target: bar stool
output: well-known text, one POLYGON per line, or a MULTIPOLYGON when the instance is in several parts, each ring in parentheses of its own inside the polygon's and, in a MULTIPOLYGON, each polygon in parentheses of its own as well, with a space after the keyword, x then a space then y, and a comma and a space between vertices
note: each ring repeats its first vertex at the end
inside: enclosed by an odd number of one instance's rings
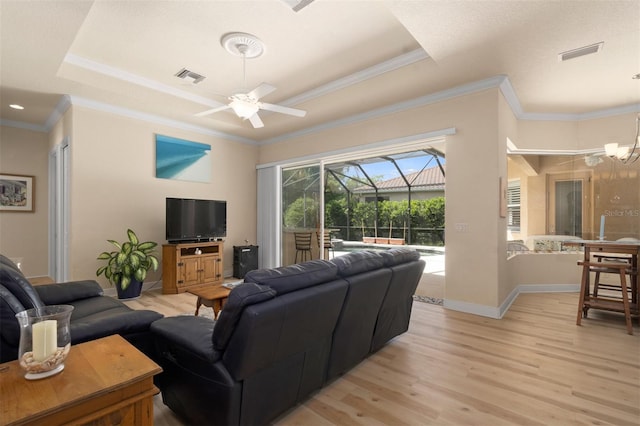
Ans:
MULTIPOLYGON (((629 277, 629 283, 632 295, 631 300, 633 302, 640 302, 638 298, 637 287, 632 284, 637 281, 638 271, 633 264, 633 256, 629 254, 618 255, 608 254, 596 254, 592 256, 599 262, 622 262, 628 265, 626 272, 629 277)), ((617 269, 610 269, 595 267, 594 289, 593 292, 595 297, 598 297, 599 289, 611 291, 621 291, 621 288, 618 283, 601 282, 601 274, 616 274, 618 273, 617 269)), ((633 238, 619 238, 616 242, 626 243, 624 242, 640 243, 640 240, 633 238)))
POLYGON ((577 263, 583 267, 578 311, 576 324, 581 326, 581 318, 587 317, 589 308, 624 313, 627 333, 633 334, 631 316, 638 316, 637 265, 638 247, 603 243, 585 243, 584 248, 584 260, 577 263), (621 299, 616 299, 609 297, 598 296, 590 293, 590 276, 592 272, 602 274, 614 274, 618 276, 620 284, 621 299), (616 257, 621 255, 630 255, 632 259, 630 263, 618 261, 605 261, 605 259, 616 257), (629 273, 632 296, 630 300, 626 277, 629 273), (592 251, 599 252, 592 261, 591 256, 592 251))
POLYGON ((311 246, 312 232, 306 232, 302 233, 300 232, 295 232, 294 235, 296 250, 295 259, 294 263, 298 263, 298 253, 301 253, 301 261, 310 260, 312 259, 311 250, 311 246), (308 254, 308 259, 306 258, 308 254))
POLYGON ((331 235, 329 231, 325 231, 322 237, 320 232, 316 232, 317 241, 319 250, 324 250, 325 255, 325 259, 328 259, 331 251, 333 251, 333 246, 331 240, 331 235))

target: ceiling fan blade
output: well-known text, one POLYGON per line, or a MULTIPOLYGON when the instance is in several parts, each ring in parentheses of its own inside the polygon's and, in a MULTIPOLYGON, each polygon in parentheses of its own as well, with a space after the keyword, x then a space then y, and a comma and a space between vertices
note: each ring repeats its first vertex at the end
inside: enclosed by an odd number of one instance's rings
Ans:
POLYGON ((249 117, 249 121, 250 121, 254 128, 260 128, 264 127, 264 124, 260 118, 257 113, 256 113, 249 117))
POLYGON ((219 107, 218 107, 208 110, 195 114, 195 116, 200 117, 211 114, 221 111, 231 108, 229 105, 223 105, 219 107))
POLYGON ((261 109, 295 116, 299 117, 303 117, 306 115, 306 111, 298 109, 291 108, 278 105, 261 102, 260 105, 261 109))
POLYGON ((276 87, 270 84, 266 83, 263 83, 248 93, 247 94, 248 96, 253 98, 257 100, 271 93, 276 90, 276 87))

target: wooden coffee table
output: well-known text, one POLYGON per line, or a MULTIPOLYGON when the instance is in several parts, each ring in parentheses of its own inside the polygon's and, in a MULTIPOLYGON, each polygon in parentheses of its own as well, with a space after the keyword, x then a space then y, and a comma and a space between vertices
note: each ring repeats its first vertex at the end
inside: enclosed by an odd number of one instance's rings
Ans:
POLYGON ((198 316, 199 310, 202 305, 212 308, 214 313, 214 320, 222 309, 231 289, 227 288, 220 284, 201 288, 186 290, 188 292, 197 296, 195 316, 198 316))
POLYGON ((162 371, 160 367, 118 334, 77 345, 72 345, 63 371, 51 377, 33 381, 24 379, 24 371, 17 360, 0 364, 0 425, 45 424, 49 425, 72 424, 114 424, 118 418, 122 424, 153 425, 153 396, 160 391, 153 385, 153 376, 162 371))

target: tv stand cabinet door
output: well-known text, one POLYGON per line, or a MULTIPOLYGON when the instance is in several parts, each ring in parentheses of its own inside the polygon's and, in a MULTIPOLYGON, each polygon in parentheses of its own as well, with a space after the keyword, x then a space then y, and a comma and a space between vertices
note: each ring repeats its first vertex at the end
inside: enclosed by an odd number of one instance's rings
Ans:
POLYGON ((203 269, 199 258, 182 258, 182 264, 177 268, 179 269, 178 274, 179 279, 178 282, 178 287, 182 286, 186 287, 199 284, 202 281, 200 280, 202 269, 203 269))
POLYGON ((212 284, 222 282, 222 273, 220 269, 221 261, 220 262, 220 256, 205 256, 201 258, 201 283, 212 284))

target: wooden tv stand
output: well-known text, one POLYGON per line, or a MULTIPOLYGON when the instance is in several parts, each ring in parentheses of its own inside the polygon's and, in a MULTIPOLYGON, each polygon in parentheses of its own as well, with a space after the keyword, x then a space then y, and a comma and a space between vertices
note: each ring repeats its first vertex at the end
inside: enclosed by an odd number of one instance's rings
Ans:
POLYGON ((163 294, 173 294, 185 292, 191 289, 206 287, 215 284, 220 284, 224 283, 223 250, 223 241, 210 242, 167 244, 163 245, 163 257, 162 261, 163 269, 163 294))

